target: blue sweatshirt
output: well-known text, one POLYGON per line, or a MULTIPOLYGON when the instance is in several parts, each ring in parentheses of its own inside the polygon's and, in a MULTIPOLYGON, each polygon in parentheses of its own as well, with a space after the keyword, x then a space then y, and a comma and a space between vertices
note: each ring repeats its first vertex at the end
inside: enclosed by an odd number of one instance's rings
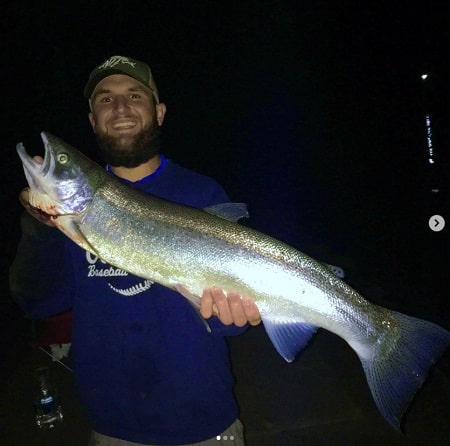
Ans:
MULTIPOLYGON (((57 230, 38 223, 25 214, 22 223, 22 235, 16 258, 11 268, 10 279, 12 295, 30 317, 40 319, 72 308, 73 316, 72 349, 77 388, 86 407, 93 428, 100 433, 138 443, 157 444, 180 444, 198 442, 214 436, 221 432, 237 418, 238 410, 233 394, 233 382, 225 336, 237 335, 245 329, 234 326, 225 326, 216 318, 210 319, 211 333, 207 331, 203 322, 188 302, 178 293, 110 266, 77 246, 57 230)), ((131 185, 144 191, 172 201, 200 208, 229 201, 223 189, 213 180, 177 165, 162 157, 162 163, 157 172, 131 185)))

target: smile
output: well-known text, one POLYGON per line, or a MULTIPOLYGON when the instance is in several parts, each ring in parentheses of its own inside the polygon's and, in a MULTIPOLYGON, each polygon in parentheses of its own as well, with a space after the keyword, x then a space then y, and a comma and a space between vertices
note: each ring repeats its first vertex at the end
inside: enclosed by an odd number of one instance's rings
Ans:
POLYGON ((115 130, 128 129, 135 127, 136 123, 132 121, 123 121, 119 122, 113 123, 111 127, 115 130))

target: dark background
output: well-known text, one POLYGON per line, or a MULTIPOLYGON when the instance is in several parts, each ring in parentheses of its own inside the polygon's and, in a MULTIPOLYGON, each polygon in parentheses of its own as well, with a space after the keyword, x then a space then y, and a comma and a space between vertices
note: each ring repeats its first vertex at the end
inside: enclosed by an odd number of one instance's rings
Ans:
MULTIPOLYGON (((168 109, 164 128, 164 153, 179 163, 218 179, 235 201, 247 202, 251 216, 249 224, 323 260, 344 267, 348 281, 371 301, 437 322, 449 329, 448 295, 449 167, 449 15, 444 1, 413 5, 409 2, 245 1, 169 1, 98 1, 1 2, 0 22, 2 65, 2 161, 1 302, 10 315, 7 275, 19 235, 17 193, 26 183, 14 145, 22 140, 30 154, 43 154, 39 131, 48 130, 96 159, 95 143, 87 118, 88 106, 81 94, 90 71, 113 54, 145 60, 152 68, 161 96, 168 109), (424 114, 431 113, 435 165, 429 165, 424 114), (444 231, 431 232, 427 220, 436 213, 448 220, 444 231), (419 77, 424 72, 431 74, 425 83, 419 77)), ((263 333, 255 330, 252 346, 265 342, 263 333)), ((8 328, 2 337, 7 347, 13 336, 8 328)))

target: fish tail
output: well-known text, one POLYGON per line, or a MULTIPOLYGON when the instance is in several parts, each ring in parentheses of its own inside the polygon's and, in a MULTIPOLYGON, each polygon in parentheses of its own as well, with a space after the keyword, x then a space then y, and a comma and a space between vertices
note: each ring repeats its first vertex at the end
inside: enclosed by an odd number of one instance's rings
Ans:
POLYGON ((402 416, 427 376, 430 368, 444 352, 450 343, 450 332, 433 323, 392 311, 388 314, 395 320, 396 332, 395 340, 388 334, 377 345, 372 356, 359 355, 363 366, 370 389, 376 404, 383 416, 392 426, 400 431, 402 416))

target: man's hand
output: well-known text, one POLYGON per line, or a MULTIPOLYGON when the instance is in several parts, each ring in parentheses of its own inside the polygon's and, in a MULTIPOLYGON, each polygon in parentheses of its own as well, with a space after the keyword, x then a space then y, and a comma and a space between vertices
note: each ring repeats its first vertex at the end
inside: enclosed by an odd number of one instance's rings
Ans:
POLYGON ((242 296, 238 293, 234 292, 228 292, 226 296, 222 289, 215 287, 204 289, 200 302, 200 314, 206 319, 215 314, 223 324, 228 325, 234 324, 241 327, 248 323, 253 326, 258 325, 261 321, 261 316, 257 307, 253 299, 248 296, 242 296))
POLYGON ((19 200, 22 205, 29 214, 42 223, 46 224, 48 226, 55 227, 54 219, 52 216, 33 206, 29 202, 29 196, 30 190, 27 186, 27 188, 22 189, 19 195, 19 200))

